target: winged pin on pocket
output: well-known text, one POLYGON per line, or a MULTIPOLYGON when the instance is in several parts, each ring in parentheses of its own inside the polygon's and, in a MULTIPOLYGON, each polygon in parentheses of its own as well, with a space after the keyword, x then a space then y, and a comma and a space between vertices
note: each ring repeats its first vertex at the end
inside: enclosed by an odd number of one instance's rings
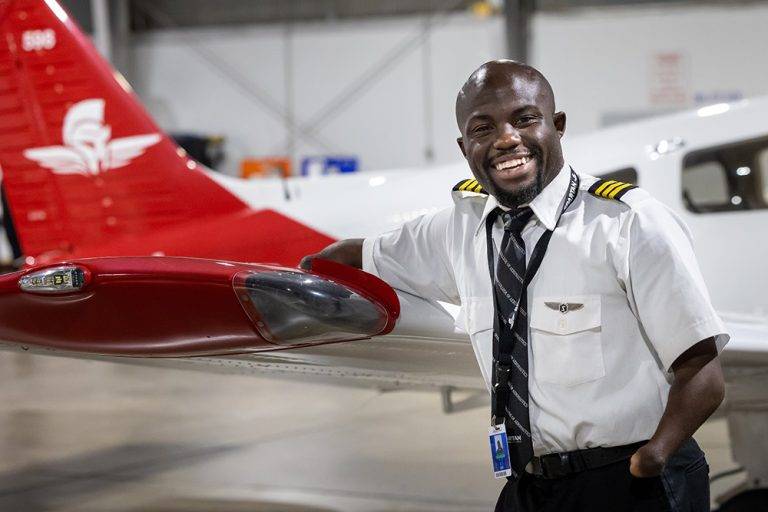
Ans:
POLYGON ((602 345, 601 297, 597 294, 589 296, 539 297, 533 299, 530 320, 533 361, 531 376, 537 381, 566 386, 572 386, 599 379, 605 375, 602 345))

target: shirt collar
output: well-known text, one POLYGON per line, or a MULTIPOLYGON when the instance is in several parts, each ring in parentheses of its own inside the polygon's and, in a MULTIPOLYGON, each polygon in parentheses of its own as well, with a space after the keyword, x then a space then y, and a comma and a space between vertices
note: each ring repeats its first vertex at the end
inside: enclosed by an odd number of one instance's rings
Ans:
MULTIPOLYGON (((541 223, 550 231, 555 228, 560 212, 561 207, 570 183, 570 166, 565 162, 563 166, 555 177, 528 205, 541 223)), ((484 225, 487 217, 495 208, 500 207, 500 205, 494 196, 490 195, 489 196, 475 232, 476 235, 484 225)))

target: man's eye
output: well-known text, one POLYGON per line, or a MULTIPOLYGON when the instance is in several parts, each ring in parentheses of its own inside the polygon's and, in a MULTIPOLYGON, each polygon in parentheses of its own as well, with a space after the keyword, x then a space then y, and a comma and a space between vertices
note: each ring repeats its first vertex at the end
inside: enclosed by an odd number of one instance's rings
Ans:
POLYGON ((537 119, 536 116, 530 115, 526 115, 519 118, 518 119, 518 124, 520 124, 524 125, 529 124, 533 122, 537 119))
POLYGON ((479 125, 472 129, 472 133, 476 135, 481 135, 486 133, 492 129, 489 125, 479 125))

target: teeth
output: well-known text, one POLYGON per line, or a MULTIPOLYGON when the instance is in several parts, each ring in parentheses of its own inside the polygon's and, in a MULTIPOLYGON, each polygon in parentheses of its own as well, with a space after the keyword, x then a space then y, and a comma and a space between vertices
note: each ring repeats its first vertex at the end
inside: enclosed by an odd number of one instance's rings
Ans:
POLYGON ((518 166, 526 164, 532 157, 527 156, 521 158, 513 159, 502 162, 496 165, 496 169, 499 171, 507 169, 514 168, 518 167, 518 166))

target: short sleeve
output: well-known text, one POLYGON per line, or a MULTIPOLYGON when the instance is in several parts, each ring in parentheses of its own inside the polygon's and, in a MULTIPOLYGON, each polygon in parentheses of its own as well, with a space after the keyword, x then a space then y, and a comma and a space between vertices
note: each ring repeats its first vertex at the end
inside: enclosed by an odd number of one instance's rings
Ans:
POLYGON ((448 237, 451 230, 453 207, 431 214, 425 215, 404 224, 396 229, 373 238, 365 239, 363 245, 363 270, 378 276, 396 289, 422 297, 456 304, 460 302, 448 247, 448 237))
POLYGON ((684 223, 668 208, 654 199, 648 199, 636 208, 630 217, 628 259, 629 279, 628 294, 645 332, 667 371, 681 354, 700 341, 714 336, 719 353, 730 338, 712 305, 694 253, 690 233, 684 223))

